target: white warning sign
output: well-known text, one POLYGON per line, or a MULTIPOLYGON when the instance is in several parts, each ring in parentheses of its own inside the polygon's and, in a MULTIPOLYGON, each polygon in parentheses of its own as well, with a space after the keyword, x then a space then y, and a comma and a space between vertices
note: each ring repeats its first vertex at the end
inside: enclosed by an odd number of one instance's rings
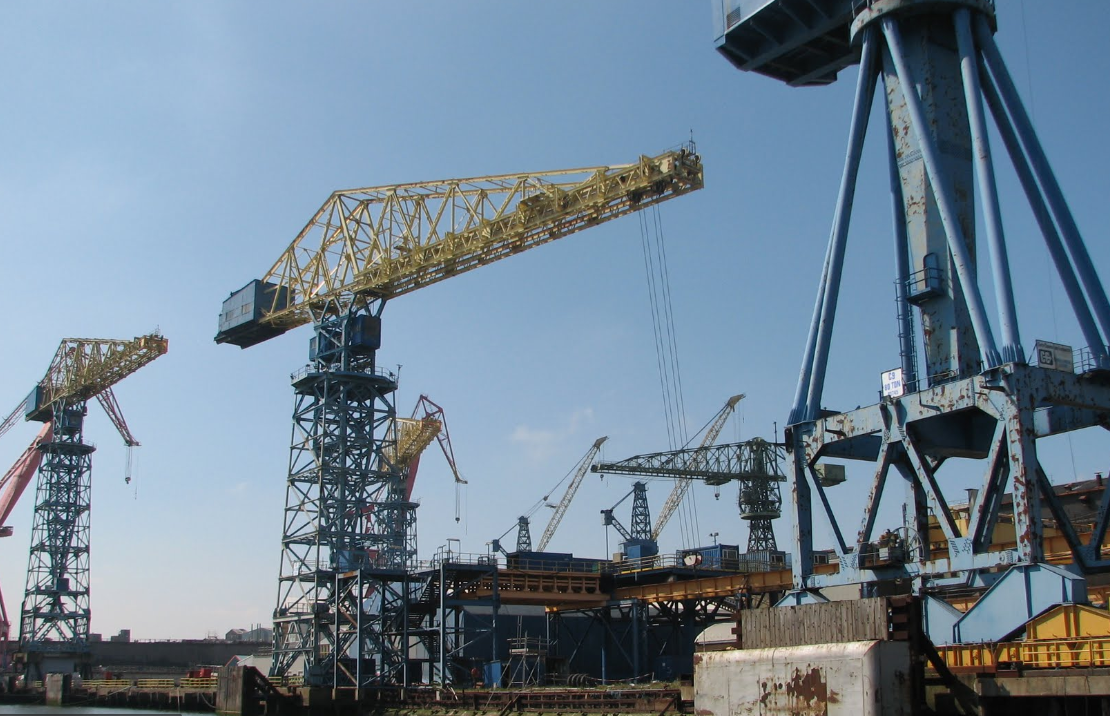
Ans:
POLYGON ((885 397, 890 397, 894 398, 903 396, 905 392, 902 367, 881 373, 882 389, 882 395, 885 397))
POLYGON ((1037 340, 1035 344, 1036 365, 1039 367, 1052 369, 1071 373, 1074 372, 1073 350, 1070 346, 1037 340))

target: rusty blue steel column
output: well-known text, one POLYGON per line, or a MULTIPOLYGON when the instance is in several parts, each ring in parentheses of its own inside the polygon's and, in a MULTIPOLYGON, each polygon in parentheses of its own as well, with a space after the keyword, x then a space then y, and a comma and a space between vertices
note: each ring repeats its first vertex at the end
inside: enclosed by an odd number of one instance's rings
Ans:
POLYGON ((846 160, 842 176, 830 240, 829 269, 823 289, 822 304, 819 318, 811 329, 816 328, 816 338, 813 349, 812 366, 806 398, 804 420, 815 420, 819 412, 842 273, 849 226, 859 168, 876 82, 876 42, 874 30, 868 28, 863 33, 861 63, 857 84, 846 160))
POLYGON ((814 358, 814 348, 816 343, 817 329, 820 322, 821 314, 831 263, 833 245, 831 241, 827 246, 818 290, 804 352, 793 404, 789 418, 788 424, 793 425, 806 420, 806 404, 805 400, 809 390, 814 358))
POLYGON ((1089 346, 1100 345, 1102 340, 1086 299, 1049 212, 1045 204, 1031 169, 1027 163, 1018 138, 1010 124, 1001 100, 985 68, 980 68, 980 82, 984 98, 995 119, 995 123, 1043 236, 1046 246, 1054 263, 1082 333, 1089 346))
POLYGON ((792 572, 793 589, 798 590, 806 589, 806 580, 813 572, 813 533, 812 494, 807 475, 808 466, 804 438, 796 428, 792 435, 793 449, 791 453, 792 478, 791 485, 791 503, 793 514, 793 549, 792 572))
POLYGON ((1031 427, 1034 423, 1032 407, 1018 405, 1017 399, 1011 396, 1003 412, 1012 486, 1012 503, 1018 555, 1021 562, 1030 563, 1044 562, 1043 521, 1040 496, 1036 476, 1039 465, 1035 440, 1031 427))
MULTIPOLYGON (((904 201, 896 147, 894 141, 894 128, 890 113, 885 111, 889 160, 889 177, 892 205, 895 251, 896 285, 896 306, 898 323, 903 381, 907 390, 912 392, 918 390, 918 385, 915 343, 916 338, 913 329, 912 310, 907 297, 910 274, 909 267, 908 241, 904 201)), ((882 79, 885 95, 886 91, 885 75, 882 79)))
POLYGON ((992 273, 1002 338, 1001 357, 1005 363, 1025 363, 1025 358, 1021 343, 1006 244, 1004 238, 998 195, 979 85, 978 61, 972 33, 969 9, 961 8, 955 12, 954 20, 974 155, 977 180, 983 208, 983 215, 991 257, 992 273))
POLYGON ((888 48, 902 86, 910 91, 903 91, 912 126, 933 191, 946 236, 948 248, 964 295, 973 329, 979 343, 982 360, 987 367, 999 365, 1000 359, 986 315, 974 272, 974 266, 963 231, 956 217, 950 184, 943 172, 934 139, 930 134, 915 86, 913 76, 905 60, 900 33, 896 22, 887 16, 881 21, 888 48))
MULTIPOLYGON (((1103 337, 1110 337, 1110 302, 1094 268, 1079 231, 1046 156, 1026 113, 985 20, 979 17, 975 30, 982 56, 996 83, 998 91, 1009 114, 1056 221, 1092 307, 1103 337)), ((1105 342, 1101 341, 1088 346, 1102 367, 1110 367, 1105 342)))

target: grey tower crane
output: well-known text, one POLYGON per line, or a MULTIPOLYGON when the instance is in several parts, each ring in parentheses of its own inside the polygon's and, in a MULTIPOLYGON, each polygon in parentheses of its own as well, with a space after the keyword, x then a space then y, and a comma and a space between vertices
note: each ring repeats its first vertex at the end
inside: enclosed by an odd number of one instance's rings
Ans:
POLYGON ((749 522, 748 553, 778 551, 777 543, 771 522, 781 515, 780 483, 786 480, 781 465, 785 460, 784 447, 758 438, 745 442, 694 448, 635 456, 621 461, 596 463, 592 468, 593 472, 603 473, 675 478, 688 484, 695 480, 702 480, 711 485, 721 485, 734 480, 740 483, 738 500, 741 518, 749 522))
POLYGON ((621 545, 621 552, 627 559, 641 559, 653 557, 658 553, 658 544, 651 534, 650 510, 647 498, 646 482, 635 482, 632 490, 610 508, 601 510, 604 525, 614 527, 624 540, 621 545), (630 528, 626 528, 614 515, 615 509, 623 503, 629 496, 633 497, 630 528))

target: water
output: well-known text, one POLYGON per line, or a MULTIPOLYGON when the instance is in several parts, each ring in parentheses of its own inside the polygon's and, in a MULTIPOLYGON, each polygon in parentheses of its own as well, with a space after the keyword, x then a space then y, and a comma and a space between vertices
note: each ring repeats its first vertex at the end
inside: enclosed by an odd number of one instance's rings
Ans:
MULTIPOLYGON (((184 716, 189 716, 195 714, 199 716, 202 712, 157 711, 134 709, 118 709, 98 707, 75 707, 59 708, 36 705, 6 705, 0 704, 0 714, 63 714, 67 716, 81 714, 99 714, 103 716, 110 714, 122 715, 139 714, 160 714, 164 716, 171 714, 180 714, 184 716)), ((203 716, 212 716, 210 711, 203 716)))

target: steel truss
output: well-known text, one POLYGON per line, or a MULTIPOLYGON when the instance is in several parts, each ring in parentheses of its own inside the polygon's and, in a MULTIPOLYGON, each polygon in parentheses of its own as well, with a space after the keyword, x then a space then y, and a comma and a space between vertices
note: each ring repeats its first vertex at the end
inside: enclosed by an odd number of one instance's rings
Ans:
POLYGON ((498 603, 498 570, 495 558, 480 564, 454 561, 448 553, 439 552, 435 559, 436 569, 421 573, 419 582, 415 583, 409 608, 410 634, 420 646, 421 656, 410 659, 410 669, 416 669, 415 678, 424 683, 465 685, 473 681, 469 670, 484 660, 473 655, 485 647, 490 661, 497 661, 498 603), (492 596, 483 600, 470 595, 484 583, 492 584, 492 596), (474 609, 489 608, 489 616, 481 615, 474 609))
POLYGON ((303 674, 306 684, 359 687, 407 683, 409 571, 416 557, 415 505, 405 498, 405 474, 389 457, 396 454, 395 407, 391 399, 397 387, 396 376, 375 371, 376 340, 366 340, 368 320, 377 320, 381 310, 352 302, 352 308, 320 317, 313 345, 313 363, 292 377, 296 396, 287 488, 279 586, 274 625, 273 675, 303 674))
POLYGON ((750 525, 747 549, 749 553, 772 552, 778 549, 771 520, 780 517, 782 500, 779 483, 787 481, 780 466, 785 460, 785 451, 782 445, 756 438, 745 442, 705 446, 640 455, 616 462, 602 462, 591 466, 594 473, 623 474, 673 478, 686 481, 701 479, 709 485, 721 485, 733 480, 739 481, 738 504, 741 516, 750 525))
POLYGON ((635 680, 666 680, 693 673, 692 659, 696 636, 713 623, 733 620, 736 611, 753 606, 750 595, 739 593, 732 595, 679 600, 669 599, 646 601, 639 599, 613 601, 602 607, 576 610, 562 609, 548 612, 548 631, 551 636, 551 652, 563 660, 570 673, 574 673, 585 651, 600 642, 602 681, 635 680), (670 670, 671 674, 659 672, 660 668, 670 670))
POLYGON ((1030 575, 1043 563, 1042 505, 1047 506, 1066 533, 1077 564, 1087 571, 1110 568, 1099 556, 1110 505, 1105 499, 1098 527, 1087 545, 1079 540, 1063 512, 1036 455, 1038 438, 1102 424, 1110 410, 1106 337, 1110 335, 1110 304, 993 38, 994 5, 978 0, 892 0, 858 9, 852 26, 853 42, 861 47, 860 73, 842 183, 787 437, 792 456, 795 525, 793 575, 797 593, 826 586, 911 576, 917 592, 955 582, 994 579, 987 572, 1017 564, 1030 575), (894 387, 878 404, 835 415, 822 409, 821 401, 860 156, 876 84, 881 79, 887 104, 886 123, 892 198, 904 392, 894 387), (1080 366, 1028 366, 1020 337, 982 103, 986 102, 1031 206, 1087 344, 1080 366), (871 461, 876 467, 858 533, 846 536, 818 477, 817 464, 825 458, 871 461), (936 476, 951 457, 976 459, 984 465, 982 487, 972 504, 970 525, 961 531, 936 476), (996 343, 976 277, 973 198, 976 186, 982 205, 1002 341, 996 343), (908 515, 900 539, 872 540, 878 507, 893 467, 908 515), (823 511, 834 532, 839 574, 814 574, 813 510, 823 511), (1012 550, 990 549, 1007 485, 1011 485, 1017 548, 1012 550), (927 538, 931 515, 948 541, 947 555, 933 560, 927 538), (920 316, 926 371, 919 378, 910 307, 920 316))
POLYGON ((43 456, 39 471, 25 596, 21 612, 20 650, 27 658, 33 676, 42 677, 42 660, 57 657, 73 660, 75 667, 83 671, 88 669, 90 612, 89 599, 89 578, 91 455, 95 448, 83 442, 83 423, 87 410, 85 400, 59 400, 52 405, 53 438, 40 446, 43 456))

